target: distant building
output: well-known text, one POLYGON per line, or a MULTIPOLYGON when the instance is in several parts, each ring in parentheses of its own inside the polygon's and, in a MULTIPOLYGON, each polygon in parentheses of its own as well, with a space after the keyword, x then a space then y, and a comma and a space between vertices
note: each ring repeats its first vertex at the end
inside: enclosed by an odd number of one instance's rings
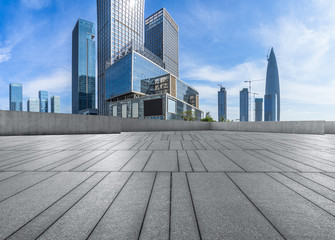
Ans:
POLYGON ((225 88, 221 86, 220 89, 220 91, 218 91, 218 120, 219 122, 222 116, 226 122, 227 118, 227 92, 225 88))
POLYGON ((91 108, 95 108, 95 81, 96 77, 95 64, 96 64, 95 59, 96 59, 95 54, 94 27, 94 23, 85 20, 79 19, 76 24, 73 30, 72 35, 72 114, 78 114, 80 110, 91 108))
POLYGON ((279 76, 276 58, 274 52, 272 47, 271 50, 268 60, 267 70, 266 77, 266 87, 264 99, 264 121, 280 121, 280 93, 279 76))
POLYGON ((51 113, 60 113, 60 96, 52 96, 51 99, 51 113))
POLYGON ((27 112, 39 112, 39 99, 35 98, 28 98, 27 105, 27 112))
POLYGON ((105 83, 105 75, 106 63, 112 63, 114 59, 118 58, 117 54, 119 53, 121 49, 131 41, 135 44, 139 44, 143 45, 144 41, 144 0, 130 0, 132 1, 119 0, 107 1, 97 0, 97 18, 98 46, 97 50, 98 74, 98 110, 100 115, 108 115, 108 104, 105 100, 106 96, 105 91, 106 88, 105 83))
POLYGON ((98 110, 96 109, 85 109, 80 111, 79 110, 79 114, 84 115, 98 115, 98 110))
POLYGON ((203 114, 199 108, 199 93, 193 88, 171 74, 165 69, 162 60, 152 53, 146 51, 145 47, 132 44, 126 49, 123 52, 119 59, 106 70, 106 90, 105 88, 106 101, 109 105, 109 115, 125 118, 156 119, 163 119, 167 120, 182 119, 182 114, 193 114, 199 121, 203 114))
POLYGON ((261 98, 255 98, 255 121, 262 121, 263 109, 263 99, 261 98))
POLYGON ((40 112, 44 112, 47 113, 48 111, 48 91, 46 91, 40 90, 39 93, 39 103, 40 107, 39 110, 40 112))
POLYGON ((165 8, 163 8, 150 16, 145 20, 145 47, 162 59, 165 65, 165 69, 174 76, 179 77, 179 27, 165 8))
POLYGON ((11 83, 9 86, 9 110, 12 111, 23 111, 23 109, 22 84, 20 83, 11 83))
POLYGON ((249 106, 249 95, 248 88, 243 88, 240 92, 240 121, 249 121, 249 110, 248 112, 249 106))

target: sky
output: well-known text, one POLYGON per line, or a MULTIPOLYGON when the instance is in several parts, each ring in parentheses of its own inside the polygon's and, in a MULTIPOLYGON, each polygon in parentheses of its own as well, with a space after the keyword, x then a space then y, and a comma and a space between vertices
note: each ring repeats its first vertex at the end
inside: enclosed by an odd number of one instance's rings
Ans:
MULTIPOLYGON (((235 120, 239 118, 239 91, 249 85, 243 81, 258 79, 265 79, 267 62, 266 57, 270 46, 274 48, 277 59, 280 80, 281 102, 281 120, 335 120, 335 1, 331 0, 205 0, 145 0, 145 18, 163 7, 167 9, 179 26, 179 54, 180 78, 198 90, 200 94, 200 110, 209 111, 213 118, 217 120, 217 100, 218 84, 226 86, 228 94, 228 119, 235 120)), ((58 94, 61 98, 61 112, 71 113, 71 46, 72 31, 79 17, 96 23, 96 0, 0 0, 0 109, 8 109, 9 83, 23 83, 24 109, 25 111, 27 97, 38 97, 38 90, 48 90, 50 96, 58 94)), ((255 97, 264 97, 265 81, 254 81, 251 92, 259 94, 255 97)))

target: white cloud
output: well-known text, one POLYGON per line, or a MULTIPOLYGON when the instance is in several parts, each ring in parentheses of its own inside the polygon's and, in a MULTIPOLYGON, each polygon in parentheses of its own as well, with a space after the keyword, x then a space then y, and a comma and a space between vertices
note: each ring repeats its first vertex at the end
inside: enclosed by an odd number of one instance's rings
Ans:
POLYGON ((184 77, 191 80, 198 80, 209 81, 217 83, 232 82, 242 82, 245 80, 260 78, 265 75, 264 70, 265 72, 265 61, 257 61, 253 62, 247 62, 228 68, 224 69, 223 67, 216 65, 204 65, 197 63, 190 63, 186 66, 185 70, 184 77))
POLYGON ((217 87, 211 87, 207 85, 192 85, 199 93, 200 98, 203 99, 210 100, 217 99, 217 95, 218 89, 217 87))
POLYGON ((38 95, 38 91, 41 90, 45 90, 51 92, 55 94, 61 94, 65 92, 70 92, 71 90, 71 73, 68 69, 58 68, 60 69, 55 69, 51 74, 43 76, 40 76, 35 79, 32 79, 24 83, 24 87, 23 90, 24 96, 29 97, 37 97, 38 95))
POLYGON ((52 0, 21 0, 21 1, 26 7, 37 10, 40 9, 44 8, 50 5, 51 1, 52 0))
POLYGON ((0 63, 6 62, 10 60, 11 56, 11 49, 9 48, 0 48, 0 63))

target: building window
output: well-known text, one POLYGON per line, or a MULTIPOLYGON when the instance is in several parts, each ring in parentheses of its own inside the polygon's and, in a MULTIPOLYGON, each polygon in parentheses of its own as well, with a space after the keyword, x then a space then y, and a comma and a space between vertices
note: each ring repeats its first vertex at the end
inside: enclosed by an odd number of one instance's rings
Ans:
POLYGON ((170 99, 168 99, 168 112, 172 113, 176 113, 176 102, 170 99))
POLYGON ((117 105, 114 105, 112 108, 112 116, 117 116, 117 105))
POLYGON ((139 117, 138 110, 138 106, 139 106, 138 102, 133 102, 132 105, 132 118, 138 118, 139 117))
POLYGON ((123 118, 127 118, 127 104, 123 104, 121 105, 122 109, 122 112, 121 117, 123 118))

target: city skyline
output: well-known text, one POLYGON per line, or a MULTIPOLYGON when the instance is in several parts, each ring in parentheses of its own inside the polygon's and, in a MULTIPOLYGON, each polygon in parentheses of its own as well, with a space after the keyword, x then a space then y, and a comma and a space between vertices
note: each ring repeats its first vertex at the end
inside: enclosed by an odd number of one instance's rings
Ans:
MULTIPOLYGON (((281 91, 281 120, 335 119, 335 112, 330 110, 334 105, 335 100, 332 93, 335 85, 331 71, 331 64, 335 51, 333 31, 330 27, 335 20, 330 13, 335 9, 335 4, 328 1, 304 3, 305 14, 298 14, 300 5, 294 2, 282 4, 278 1, 269 2, 260 1, 255 5, 245 5, 245 2, 237 1, 233 6, 227 1, 212 1, 208 4, 204 4, 200 1, 146 1, 145 17, 149 16, 164 6, 179 24, 180 32, 180 78, 200 91, 200 110, 211 112, 213 118, 217 119, 217 83, 223 83, 228 89, 228 119, 238 119, 238 102, 239 90, 246 86, 244 80, 264 78, 266 73, 266 56, 269 46, 274 46, 280 71, 281 91), (246 6, 250 7, 250 15, 243 13, 246 6), (309 97, 313 94, 313 100, 309 97), (229 12, 233 13, 234 17, 229 12)), ((79 1, 70 2, 36 1, 28 5, 25 1, 11 1, 0 4, 3 13, 0 19, 4 38, 0 45, 0 82, 4 85, 14 82, 20 82, 24 85, 23 92, 23 103, 30 97, 36 97, 36 92, 40 89, 48 89, 51 95, 59 95, 65 100, 61 102, 63 112, 71 112, 71 62, 71 31, 78 18, 83 18, 96 23, 96 2, 83 4, 79 1), (54 28, 62 27, 62 32, 52 33, 50 26, 54 28), (15 26, 18 28, 12 34, 8 29, 15 26), (14 7, 18 11, 11 11, 14 7), (19 67, 21 71, 14 71, 19 67)), ((8 87, 2 87, 0 93, 0 108, 8 110, 8 87)), ((263 95, 265 91, 264 83, 254 83, 253 91, 263 95)))

